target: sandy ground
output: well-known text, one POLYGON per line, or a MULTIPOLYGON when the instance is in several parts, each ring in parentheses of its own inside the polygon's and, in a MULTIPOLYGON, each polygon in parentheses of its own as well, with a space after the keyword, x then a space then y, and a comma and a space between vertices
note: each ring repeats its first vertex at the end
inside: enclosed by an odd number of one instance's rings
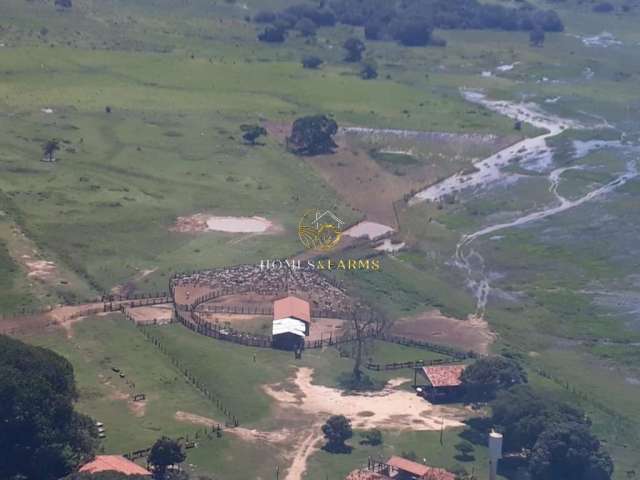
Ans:
POLYGON ((215 216, 202 213, 198 213, 188 216, 177 217, 175 224, 169 230, 184 233, 212 232, 239 233, 247 234, 250 233, 257 234, 277 233, 282 231, 282 227, 263 217, 256 216, 250 217, 215 216))
POLYGON ((341 414, 351 419, 354 427, 365 429, 375 428, 399 430, 438 430, 443 426, 450 427, 461 426, 465 415, 458 409, 442 406, 434 406, 412 392, 399 389, 399 385, 411 380, 407 379, 399 379, 389 382, 388 387, 379 392, 353 395, 345 395, 338 389, 312 384, 313 369, 308 368, 299 368, 294 379, 295 391, 290 388, 284 389, 277 386, 265 386, 265 391, 282 405, 286 405, 303 411, 315 416, 324 417, 337 414, 341 414), (361 416, 361 412, 372 412, 367 416, 361 416))
POLYGON ((170 304, 161 304, 163 305, 148 306, 132 308, 128 308, 127 311, 131 316, 135 323, 153 323, 155 319, 159 325, 170 323, 173 315, 173 306, 170 304))
POLYGON ((343 234, 349 236, 357 238, 366 237, 371 240, 373 240, 395 230, 391 227, 379 223, 368 221, 363 221, 351 227, 343 232, 343 234))
MULTIPOLYGON (((380 428, 396 430, 438 430, 444 427, 458 427, 466 416, 466 412, 461 409, 433 405, 409 391, 401 390, 400 385, 407 383, 408 379, 392 379, 383 391, 373 393, 356 395, 343 395, 342 391, 332 388, 312 384, 313 370, 309 368, 299 368, 294 378, 285 384, 264 385, 265 392, 276 400, 275 414, 288 419, 297 418, 294 424, 288 423, 289 428, 268 432, 239 427, 224 431, 250 442, 268 442, 274 444, 280 444, 287 448, 290 465, 283 480, 302 480, 306 469, 308 458, 321 447, 323 438, 321 427, 329 415, 342 414, 350 418, 355 428, 380 428)), ((176 420, 212 427, 222 422, 187 412, 179 411, 175 415, 176 420)))
POLYGON ((495 339, 495 334, 491 331, 487 322, 479 317, 471 316, 466 320, 461 320, 445 316, 439 310, 430 310, 415 316, 400 318, 392 326, 391 333, 397 335, 431 342, 444 344, 453 346, 466 351, 471 350, 484 354, 489 353, 490 346, 495 339))

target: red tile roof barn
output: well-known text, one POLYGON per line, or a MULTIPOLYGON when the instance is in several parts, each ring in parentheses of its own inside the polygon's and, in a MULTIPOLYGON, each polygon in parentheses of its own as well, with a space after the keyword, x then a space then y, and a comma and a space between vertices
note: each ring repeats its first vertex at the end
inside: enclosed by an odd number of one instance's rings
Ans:
POLYGON ((461 377, 462 373, 466 367, 466 365, 439 365, 437 366, 423 367, 423 371, 428 380, 433 387, 452 387, 461 385, 462 383, 461 377))
POLYGON ((385 463, 391 466, 398 470, 409 473, 417 477, 421 478, 429 472, 429 467, 419 463, 397 456, 393 456, 385 463))
POLYGON ((153 475, 149 471, 120 455, 97 455, 94 460, 86 464, 79 469, 80 472, 87 473, 96 473, 106 471, 114 471, 129 475, 145 475, 149 476, 153 475))
POLYGON ((307 322, 311 322, 310 307, 309 302, 294 296, 287 296, 287 297, 274 301, 273 306, 273 319, 277 320, 289 317, 293 317, 307 322))
POLYGON ((392 456, 386 463, 396 469, 410 474, 423 480, 455 480, 455 475, 452 473, 440 468, 431 467, 396 456, 392 456))

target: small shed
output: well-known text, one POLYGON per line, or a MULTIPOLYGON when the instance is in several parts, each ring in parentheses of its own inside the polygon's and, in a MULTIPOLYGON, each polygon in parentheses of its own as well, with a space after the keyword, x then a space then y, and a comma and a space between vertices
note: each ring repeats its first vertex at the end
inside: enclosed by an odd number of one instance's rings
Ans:
POLYGON ((305 337, 309 335, 311 315, 310 314, 310 306, 308 302, 300 298, 293 296, 289 296, 276 300, 273 305, 273 315, 272 334, 274 347, 287 350, 300 350, 304 345, 305 337))
POLYGON ((151 477, 152 473, 144 468, 122 456, 118 455, 97 455, 95 459, 80 468, 78 472, 87 473, 97 473, 107 471, 115 471, 127 475, 138 475, 151 477))
POLYGON ((455 480, 455 475, 452 473, 440 468, 432 467, 397 456, 393 456, 385 463, 390 467, 389 476, 394 479, 401 480, 455 480))
POLYGON ((463 392, 462 383, 462 374, 467 365, 460 364, 456 365, 436 365, 419 368, 426 381, 422 388, 424 396, 429 400, 435 402, 441 402, 454 401, 460 398, 463 392))

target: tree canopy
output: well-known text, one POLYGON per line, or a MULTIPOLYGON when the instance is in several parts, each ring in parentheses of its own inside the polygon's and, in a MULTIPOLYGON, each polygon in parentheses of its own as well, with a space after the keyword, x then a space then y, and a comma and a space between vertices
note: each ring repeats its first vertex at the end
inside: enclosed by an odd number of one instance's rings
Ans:
POLYGON ((526 373, 516 360, 501 356, 493 356, 480 358, 464 370, 461 378, 467 394, 467 397, 471 400, 485 400, 493 398, 498 390, 527 382, 527 377, 526 373))
POLYGON ((338 127, 336 122, 332 119, 324 115, 315 115, 298 118, 294 121, 290 135, 287 139, 287 147, 289 151, 298 155, 314 155, 332 153, 336 145, 332 137, 337 133, 338 127))
POLYGON ((303 68, 308 69, 316 69, 323 63, 324 63, 322 59, 321 58, 317 56, 310 55, 308 56, 303 57, 302 62, 303 68))
POLYGON ((153 466, 154 476, 157 478, 162 480, 166 478, 167 472, 169 466, 181 463, 187 458, 181 446, 177 441, 166 437, 162 437, 156 441, 152 447, 147 460, 153 466))
POLYGON ((587 425, 581 423, 565 422, 551 424, 540 436, 534 445, 529 463, 529 470, 534 480, 609 480, 613 472, 613 463, 609 455, 600 449, 600 442, 590 431, 587 425))
POLYGON ((66 359, 47 349, 31 346, 5 336, 0 336, 0 426, 0 477, 9 479, 23 477, 28 480, 51 480, 63 477, 92 457, 97 444, 97 432, 91 419, 74 411, 73 403, 77 396, 72 366, 66 359))
POLYGON ((350 420, 342 415, 336 415, 330 417, 322 427, 322 431, 327 442, 324 449, 330 452, 342 452, 348 450, 348 448, 345 442, 352 437, 353 434, 350 420))
POLYGON ((365 44, 359 39, 354 37, 350 37, 344 42, 343 47, 346 50, 345 61, 350 62, 359 62, 362 58, 362 54, 366 48, 365 44))

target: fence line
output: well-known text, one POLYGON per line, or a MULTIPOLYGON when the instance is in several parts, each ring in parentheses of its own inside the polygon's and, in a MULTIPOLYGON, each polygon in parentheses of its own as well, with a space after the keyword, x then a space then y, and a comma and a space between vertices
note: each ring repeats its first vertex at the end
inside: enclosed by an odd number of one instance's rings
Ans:
POLYGON ((213 403, 218 409, 222 413, 228 418, 227 426, 237 427, 239 423, 236 415, 233 414, 230 409, 225 406, 216 395, 215 393, 211 391, 205 383, 201 381, 176 358, 170 353, 158 338, 152 335, 148 329, 142 326, 138 326, 138 329, 152 345, 158 348, 158 350, 168 357, 172 363, 184 376, 188 383, 192 384, 199 392, 213 403))

